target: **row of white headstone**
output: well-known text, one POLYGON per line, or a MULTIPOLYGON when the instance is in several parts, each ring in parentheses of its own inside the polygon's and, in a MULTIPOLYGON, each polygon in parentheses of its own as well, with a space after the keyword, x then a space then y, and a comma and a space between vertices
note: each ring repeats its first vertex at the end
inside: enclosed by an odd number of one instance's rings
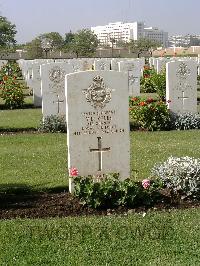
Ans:
POLYGON ((157 73, 161 73, 160 72, 165 69, 166 65, 166 63, 173 61, 181 61, 179 60, 188 61, 192 61, 196 63, 197 65, 197 72, 199 76, 200 74, 200 57, 174 57, 170 58, 164 57, 160 57, 156 58, 152 57, 149 59, 149 63, 150 67, 154 67, 157 73))
MULTIPOLYGON (((64 78, 66 74, 68 74, 80 71, 92 71, 93 67, 95 71, 107 71, 112 72, 111 70, 127 73, 128 92, 129 96, 140 96, 140 79, 143 67, 145 63, 144 59, 138 60, 129 60, 119 61, 123 59, 72 59, 70 60, 59 60, 55 62, 52 60, 32 60, 34 61, 18 60, 23 72, 23 74, 29 87, 33 89, 34 105, 37 106, 42 106, 43 116, 44 118, 51 115, 65 115, 66 113, 65 107, 66 101, 64 87, 64 78)), ((200 58, 174 58, 170 59, 162 58, 150 58, 150 65, 156 64, 158 73, 164 66, 166 69, 166 99, 170 110, 177 113, 180 112, 197 112, 197 74, 200 58)))
POLYGON ((33 60, 29 61, 23 60, 19 60, 18 62, 22 70, 23 75, 27 81, 27 85, 33 90, 34 105, 38 107, 42 105, 43 117, 54 115, 65 115, 65 103, 64 80, 65 75, 68 74, 81 71, 93 71, 92 69, 99 71, 114 71, 125 72, 127 75, 127 80, 129 96, 140 96, 140 78, 142 74, 142 70, 145 63, 144 59, 137 59, 132 60, 128 59, 108 59, 88 59, 54 60, 33 60))
MULTIPOLYGON (((127 71, 119 71, 123 65, 123 62, 118 64, 119 68, 118 71, 102 70, 92 70, 74 72, 72 64, 60 62, 49 62, 44 64, 34 63, 39 65, 37 72, 42 85, 42 91, 43 109, 45 98, 50 110, 54 108, 51 102, 56 102, 55 113, 61 113, 61 111, 66 112, 67 130, 68 162, 68 168, 76 168, 81 176, 93 175, 97 179, 101 179, 108 173, 119 173, 121 180, 130 176, 130 157, 129 124, 128 102, 129 92, 129 76, 127 71)), ((166 63, 167 81, 167 97, 169 108, 177 112, 182 111, 189 111, 196 112, 197 103, 196 90, 197 70, 196 63, 191 60, 179 60, 166 63)), ((70 191, 73 192, 73 180, 70 179, 70 191)), ((34 78, 34 70, 32 70, 33 80, 34 78)), ((138 67, 138 73, 142 67, 138 67)), ((23 62, 20 62, 21 67, 23 62)))
MULTIPOLYGON (((67 134, 68 158, 68 168, 76 168, 81 176, 86 176, 91 175, 98 180, 104 178, 105 174, 112 173, 119 173, 121 180, 130 177, 130 142, 129 135, 128 90, 127 73, 114 71, 87 71, 65 75, 65 82, 66 108, 67 134)), ((166 67, 167 77, 167 97, 169 108, 176 112, 183 112, 188 111, 193 112, 197 112, 197 70, 195 61, 176 61, 168 63, 166 67)), ((73 179, 70 178, 69 185, 70 192, 73 192, 74 188, 73 179)))
POLYGON ((166 99, 169 109, 175 113, 183 113, 188 112, 197 113, 197 77, 200 73, 200 57, 194 57, 188 58, 190 57, 182 58, 175 57, 173 58, 150 58, 149 61, 150 66, 155 68, 158 73, 165 69, 166 69, 166 99))
MULTIPOLYGON (((97 70, 79 71, 73 73, 73 69, 70 64, 62 63, 49 63, 40 66, 41 80, 43 82, 43 76, 48 77, 48 82, 42 83, 42 98, 46 97, 50 97, 49 102, 52 101, 52 95, 57 95, 61 98, 54 98, 55 101, 60 101, 65 98, 63 107, 66 111, 67 131, 68 161, 68 168, 77 168, 79 175, 84 176, 92 175, 97 179, 102 179, 106 173, 119 173, 121 179, 129 178, 130 168, 130 154, 129 131, 128 97, 129 97, 128 73, 124 71, 97 70)), ((70 178, 69 186, 71 193, 73 190, 73 182, 70 178)))

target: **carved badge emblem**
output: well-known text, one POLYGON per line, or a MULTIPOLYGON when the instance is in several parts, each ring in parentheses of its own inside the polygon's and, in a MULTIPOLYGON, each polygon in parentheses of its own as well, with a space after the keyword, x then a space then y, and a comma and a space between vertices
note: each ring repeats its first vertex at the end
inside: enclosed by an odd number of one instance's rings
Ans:
POLYGON ((176 73, 176 76, 181 79, 186 79, 191 73, 191 71, 188 67, 184 62, 181 62, 179 66, 179 68, 176 73))
POLYGON ((100 70, 105 70, 106 66, 106 63, 105 62, 101 62, 99 66, 100 70))
POLYGON ((65 71, 64 71, 59 67, 55 67, 49 71, 49 78, 52 82, 57 83, 59 83, 63 81, 65 76, 65 71))
POLYGON ((102 77, 98 75, 93 78, 93 83, 90 85, 88 89, 84 90, 83 91, 83 92, 85 95, 87 102, 88 102, 95 108, 103 108, 107 105, 106 104, 110 102, 111 98, 111 92, 112 90, 107 87, 104 82, 102 77))

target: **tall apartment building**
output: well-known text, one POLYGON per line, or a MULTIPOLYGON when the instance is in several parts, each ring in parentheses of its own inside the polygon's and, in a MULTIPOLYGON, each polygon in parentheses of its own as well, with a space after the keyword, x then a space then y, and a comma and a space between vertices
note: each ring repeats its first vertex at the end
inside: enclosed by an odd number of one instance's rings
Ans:
POLYGON ((200 45, 200 35, 192 35, 188 34, 186 35, 178 35, 170 36, 169 39, 169 46, 172 47, 187 47, 195 45, 200 45))
POLYGON ((168 33, 158 29, 159 28, 151 27, 145 27, 145 23, 143 22, 137 22, 129 23, 118 22, 114 23, 109 23, 108 25, 102 26, 91 27, 91 31, 93 31, 97 36, 101 44, 107 45, 111 45, 111 42, 113 38, 115 41, 119 41, 128 42, 132 39, 133 40, 137 40, 141 38, 145 38, 156 41, 157 42, 166 47, 167 47, 168 43, 168 33))

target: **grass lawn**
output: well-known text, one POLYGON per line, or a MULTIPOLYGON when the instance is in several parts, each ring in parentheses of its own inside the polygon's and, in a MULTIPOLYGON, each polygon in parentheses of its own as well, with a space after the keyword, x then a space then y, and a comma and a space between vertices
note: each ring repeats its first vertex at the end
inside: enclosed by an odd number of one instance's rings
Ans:
POLYGON ((14 220, 0 221, 0 265, 15 265, 73 265, 83 266, 94 265, 98 266, 113 265, 163 265, 167 266, 178 265, 182 266, 195 265, 199 265, 200 261, 200 245, 199 241, 200 237, 200 213, 198 209, 193 209, 189 210, 173 210, 170 212, 160 212, 149 213, 144 217, 140 214, 131 214, 127 216, 86 217, 40 220, 14 220))
MULTIPOLYGON (((16 266, 37 265, 76 265, 80 266, 89 265, 142 265, 178 265, 182 266, 195 265, 200 265, 200 209, 189 209, 187 210, 176 210, 148 213, 143 218, 142 213, 117 216, 108 216, 102 217, 98 216, 69 218, 33 219, 0 220, 0 265, 16 266)), ((44 134, 25 133, 21 134, 0 135, 0 149, 1 153, 0 162, 0 193, 10 190, 20 193, 25 190, 35 190, 40 191, 51 190, 60 188, 67 189, 67 167, 66 134, 44 134)), ((199 130, 191 131, 149 132, 130 132, 131 150, 131 165, 132 173, 137 180, 149 176, 151 169, 155 163, 165 161, 170 155, 177 156, 191 156, 200 158, 200 145, 199 130)), ((20 110, 0 110, 0 129, 37 128, 41 115, 41 109, 24 109, 20 110)))
POLYGON ((23 187, 28 189, 32 188, 40 190, 62 186, 62 185, 66 187, 67 183, 66 174, 67 166, 66 162, 67 160, 66 156, 67 152, 66 139, 66 134, 17 134, 13 135, 0 135, 0 143, 1 157, 0 161, 1 167, 1 172, 0 189, 4 189, 7 187, 23 187))
POLYGON ((41 109, 37 108, 33 109, 26 109, 6 110, 0 110, 0 131, 4 130, 17 131, 18 129, 22 130, 23 129, 25 130, 30 129, 34 129, 38 127, 41 119, 42 118, 42 114, 41 109))
MULTIPOLYGON (((1 165, 1 178, 0 183, 1 187, 7 186, 13 184, 13 186, 19 185, 32 186, 36 189, 40 190, 62 186, 66 186, 67 156, 66 134, 29 134, 4 135, 0 135, 0 143, 1 157, 0 161, 1 165)), ((200 158, 200 145, 199 130, 194 131, 181 131, 159 132, 130 132, 131 148, 131 165, 132 173, 136 179, 141 179, 149 176, 151 168, 153 167, 155 163, 166 160, 170 155, 177 156, 191 156, 200 158)))

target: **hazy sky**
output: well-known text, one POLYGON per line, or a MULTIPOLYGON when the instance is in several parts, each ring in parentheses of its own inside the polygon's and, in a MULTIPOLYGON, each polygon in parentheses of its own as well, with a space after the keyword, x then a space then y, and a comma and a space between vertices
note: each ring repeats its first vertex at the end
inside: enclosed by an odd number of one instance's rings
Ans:
POLYGON ((169 35, 176 34, 200 34, 200 0, 121 0, 0 0, 0 15, 5 16, 13 23, 16 24, 17 30, 17 41, 20 43, 30 41, 41 33, 56 31, 63 35, 71 30, 74 32, 83 28, 90 28, 91 26, 104 25, 110 22, 123 21, 129 22, 140 21, 145 21, 147 26, 155 26, 169 32, 169 35))

